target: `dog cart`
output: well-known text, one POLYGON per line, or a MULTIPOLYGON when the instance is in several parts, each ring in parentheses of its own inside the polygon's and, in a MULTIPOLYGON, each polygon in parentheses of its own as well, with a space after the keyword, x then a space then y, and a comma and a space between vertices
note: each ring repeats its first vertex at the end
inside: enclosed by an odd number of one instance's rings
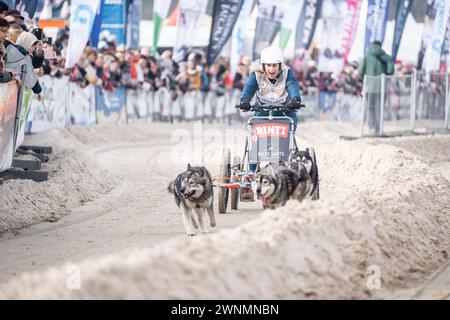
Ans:
MULTIPOLYGON (((272 112, 276 111, 287 112, 293 110, 297 111, 300 108, 294 109, 284 105, 280 106, 272 105, 274 106, 253 106, 248 110, 253 112, 258 111, 268 112, 268 116, 254 116, 249 119, 246 126, 247 133, 244 153, 242 157, 234 156, 232 162, 231 150, 226 147, 223 151, 219 175, 214 181, 214 186, 219 188, 218 199, 218 211, 222 214, 226 213, 229 200, 231 209, 238 210, 239 202, 254 202, 254 195, 251 189, 256 174, 255 170, 262 162, 279 165, 280 161, 285 162, 291 162, 298 149, 295 137, 295 132, 293 120, 289 117, 285 115, 281 116, 274 116, 272 112)), ((309 153, 313 163, 317 164, 315 152, 314 148, 310 148, 305 151, 309 153)), ((317 185, 316 194, 316 199, 319 199, 319 189, 317 185)))

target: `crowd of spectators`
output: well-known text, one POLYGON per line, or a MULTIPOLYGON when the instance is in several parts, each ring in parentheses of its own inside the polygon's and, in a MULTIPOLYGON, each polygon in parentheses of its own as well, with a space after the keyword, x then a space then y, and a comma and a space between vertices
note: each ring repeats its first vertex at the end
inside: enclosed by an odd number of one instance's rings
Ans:
MULTIPOLYGON (((33 90, 39 100, 43 98, 38 76, 47 75, 58 78, 67 76, 71 82, 77 83, 82 87, 96 85, 108 91, 113 91, 119 87, 157 91, 161 88, 168 89, 174 101, 180 96, 192 91, 205 93, 212 92, 219 97, 236 90, 242 90, 248 77, 252 70, 252 60, 247 56, 242 56, 234 76, 231 75, 229 58, 221 57, 214 63, 208 66, 205 52, 200 49, 192 50, 182 62, 174 62, 171 50, 164 50, 156 56, 152 56, 151 48, 127 49, 124 45, 116 46, 115 37, 106 31, 100 34, 98 48, 93 48, 88 45, 78 63, 71 69, 65 69, 65 58, 69 37, 69 29, 61 29, 52 43, 47 42, 41 28, 40 30, 33 21, 26 21, 17 10, 8 8, 0 0, 0 82, 18 81, 22 66, 28 68, 25 86, 33 90)), ((303 95, 314 93, 342 94, 347 96, 360 97, 364 83, 358 73, 359 62, 348 62, 342 71, 337 73, 327 73, 319 72, 313 59, 299 60, 285 61, 294 71, 303 95)), ((404 82, 392 81, 387 88, 392 105, 396 104, 401 93, 405 86, 404 82)), ((412 74, 414 66, 396 63, 396 75, 400 76, 412 74)), ((441 90, 436 87, 435 91, 441 90)))
POLYGON ((0 1, 0 83, 6 83, 14 80, 20 83, 23 81, 23 85, 34 92, 40 101, 42 98, 42 88, 39 83, 38 74, 44 63, 46 52, 52 51, 50 47, 38 38, 39 35, 38 30, 31 21, 25 21, 25 19, 18 10, 10 9, 4 2, 0 1), (19 76, 24 73, 22 78, 19 76))

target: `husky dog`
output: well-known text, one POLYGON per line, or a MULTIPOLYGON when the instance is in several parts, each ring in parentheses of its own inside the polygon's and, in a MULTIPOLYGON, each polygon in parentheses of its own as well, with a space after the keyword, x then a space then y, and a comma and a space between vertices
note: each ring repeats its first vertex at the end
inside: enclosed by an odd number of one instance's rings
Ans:
POLYGON ((286 164, 280 162, 280 166, 285 166, 290 169, 297 173, 298 179, 298 183, 296 188, 291 198, 297 200, 301 202, 312 192, 313 186, 312 180, 305 164, 301 162, 291 162, 286 164))
POLYGON ((319 176, 317 163, 313 159, 308 148, 306 151, 301 151, 297 150, 294 154, 291 162, 287 164, 287 166, 298 173, 300 181, 305 181, 310 180, 310 186, 309 183, 304 184, 303 188, 307 191, 309 190, 309 195, 313 201, 320 199, 319 186, 319 176))
POLYGON ((284 166, 276 167, 269 163, 267 166, 257 171, 255 176, 256 192, 258 199, 262 201, 264 209, 274 209, 283 206, 292 196, 296 190, 298 185, 298 174, 293 170, 284 166))
POLYGON ((213 188, 212 181, 209 171, 204 167, 193 167, 189 164, 186 171, 177 176, 177 178, 168 185, 168 192, 174 194, 175 201, 178 207, 181 207, 183 211, 183 220, 186 234, 193 237, 200 226, 200 232, 206 233, 204 218, 204 212, 207 211, 209 218, 211 227, 215 227, 216 224, 213 207, 213 188), (198 219, 198 224, 193 212, 193 210, 196 214, 198 219))

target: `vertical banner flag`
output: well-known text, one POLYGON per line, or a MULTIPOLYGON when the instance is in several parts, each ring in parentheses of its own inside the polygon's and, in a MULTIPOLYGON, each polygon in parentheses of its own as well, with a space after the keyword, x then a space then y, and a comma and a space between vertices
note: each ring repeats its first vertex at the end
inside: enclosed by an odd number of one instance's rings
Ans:
POLYGON ((258 15, 257 19, 254 43, 253 48, 253 60, 259 59, 262 50, 266 47, 271 45, 275 37, 279 31, 281 27, 281 21, 284 15, 286 6, 287 0, 258 0, 258 15))
POLYGON ((127 35, 126 39, 127 47, 133 49, 139 49, 140 33, 140 25, 142 5, 142 0, 132 0, 128 8, 127 23, 127 35))
POLYGON ((395 63, 397 56, 405 25, 409 14, 412 8, 413 0, 398 0, 396 11, 395 26, 394 37, 392 47, 392 58, 395 63))
POLYGON ((448 19, 445 37, 443 47, 442 45, 441 58, 441 72, 446 72, 447 68, 447 61, 450 51, 450 14, 448 19))
POLYGON ((116 46, 124 45, 126 42, 126 4, 126 0, 104 0, 104 4, 102 8, 102 13, 101 32, 105 31, 109 31, 111 35, 114 35, 116 39, 116 46))
POLYGON ((446 30, 449 14, 450 5, 449 1, 445 0, 440 0, 437 9, 435 20, 434 22, 433 35, 428 45, 428 49, 425 56, 426 68, 426 72, 440 71, 440 65, 442 48, 445 36, 446 30))
POLYGON ((439 0, 427 0, 427 7, 426 12, 423 32, 422 37, 421 46, 418 57, 417 70, 421 70, 423 66, 423 62, 428 45, 430 40, 433 36, 434 22, 436 15, 437 9, 438 3, 439 5, 439 0))
POLYGON ((96 12, 99 6, 100 0, 73 0, 71 7, 69 41, 67 49, 66 63, 65 67, 68 69, 73 67, 75 63, 77 63, 83 52, 90 35, 96 12))
POLYGON ((15 3, 15 8, 20 11, 22 16, 27 20, 38 20, 40 15, 44 8, 45 0, 22 0, 18 1, 16 0, 15 3))
POLYGON ((346 63, 352 47, 357 31, 360 16, 361 8, 361 0, 346 0, 347 4, 347 14, 346 19, 344 24, 344 28, 342 42, 343 48, 342 46, 342 51, 344 59, 344 63, 346 63))
POLYGON ((295 53, 296 57, 303 57, 305 52, 310 48, 315 32, 317 23, 319 19, 321 12, 322 4, 323 0, 304 0, 304 4, 301 13, 300 18, 298 21, 296 30, 295 53))
POLYGON ((335 72, 343 69, 343 56, 342 43, 341 39, 344 31, 345 21, 349 16, 347 12, 347 0, 323 0, 322 17, 323 24, 320 55, 319 54, 318 70, 322 72, 335 72))
POLYGON ((51 17, 54 18, 60 18, 66 15, 66 14, 69 13, 64 11, 68 10, 69 5, 68 4, 69 1, 67 0, 55 0, 50 4, 51 10, 51 17))
POLYGON ((379 41, 383 44, 385 36, 387 20, 389 11, 390 0, 369 0, 366 26, 365 43, 365 53, 368 47, 375 41, 379 41))
POLYGON ((192 46, 202 24, 203 16, 206 11, 208 0, 179 0, 179 15, 177 25, 177 31, 176 44, 174 48, 174 60, 178 62, 183 60, 192 46))
POLYGON ((246 24, 249 18, 251 11, 253 7, 253 0, 244 0, 238 19, 233 29, 231 40, 230 70, 231 76, 234 79, 239 62, 241 54, 243 53, 246 31, 246 24))
POLYGON ((104 0, 100 0, 100 3, 97 10, 92 29, 89 40, 90 44, 91 47, 96 48, 98 47, 100 31, 101 30, 102 18, 102 13, 104 5, 104 0))
POLYGON ((238 17, 242 6, 243 0, 216 0, 215 3, 213 13, 213 20, 208 49, 207 58, 209 64, 213 63, 219 55, 223 47, 228 40, 238 17))
POLYGON ((304 4, 304 0, 289 0, 287 4, 286 13, 283 18, 280 33, 280 41, 279 45, 280 49, 284 50, 287 45, 291 35, 296 27, 304 4))
POLYGON ((164 20, 167 16, 169 12, 171 1, 165 0, 154 0, 153 7, 153 22, 154 26, 153 31, 153 37, 152 56, 156 56, 158 45, 159 38, 164 20))

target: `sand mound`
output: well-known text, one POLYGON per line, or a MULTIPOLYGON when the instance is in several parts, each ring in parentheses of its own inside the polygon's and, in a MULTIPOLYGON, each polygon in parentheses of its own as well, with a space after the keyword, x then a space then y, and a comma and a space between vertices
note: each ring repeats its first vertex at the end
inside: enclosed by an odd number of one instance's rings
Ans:
MULTIPOLYGON (((371 298, 382 297, 394 290, 415 286, 448 259, 450 244, 450 184, 446 179, 430 170, 430 163, 413 154, 393 146, 372 145, 368 142, 338 142, 333 144, 317 146, 319 158, 322 189, 322 201, 306 203, 289 202, 287 206, 276 211, 263 213, 261 218, 235 229, 193 239, 178 237, 153 249, 137 249, 80 263, 81 290, 69 290, 67 284, 73 284, 73 274, 65 267, 53 269, 43 273, 25 274, 1 287, 0 298, 150 298, 217 299, 256 298, 261 299, 292 298, 371 298), (369 271, 380 270, 381 290, 371 290, 372 278, 369 271)), ((450 148, 450 140, 439 141, 440 147, 450 148)))
MULTIPOLYGON (((44 221, 56 221, 73 209, 111 190, 114 184, 113 179, 103 170, 98 167, 87 154, 86 148, 82 141, 72 134, 71 129, 61 129, 47 132, 36 136, 28 137, 26 143, 31 145, 35 140, 40 145, 44 144, 52 146, 54 150, 49 162, 43 165, 43 170, 49 171, 49 180, 42 183, 37 183, 25 180, 7 180, 0 187, 0 234, 8 232, 14 232, 24 227, 44 221)), ((78 131, 84 133, 83 129, 78 131)))
POLYGON ((413 137, 396 138, 386 139, 379 139, 373 140, 373 143, 380 143, 387 144, 399 147, 403 149, 411 152, 418 155, 425 160, 435 163, 446 162, 450 161, 450 150, 449 146, 450 142, 450 135, 431 135, 433 136, 413 137))

